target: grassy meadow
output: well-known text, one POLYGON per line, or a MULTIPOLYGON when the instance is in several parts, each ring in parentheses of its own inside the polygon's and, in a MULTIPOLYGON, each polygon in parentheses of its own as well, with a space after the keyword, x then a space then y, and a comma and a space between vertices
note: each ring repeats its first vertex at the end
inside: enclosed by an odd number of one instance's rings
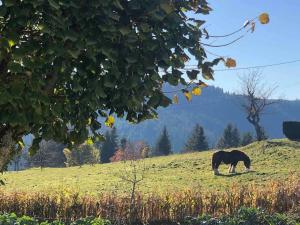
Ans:
MULTIPOLYGON (((172 192, 184 190, 188 188, 195 189, 203 189, 208 190, 212 189, 221 190, 234 184, 253 184, 262 185, 266 182, 274 180, 286 180, 290 176, 300 176, 300 143, 291 141, 284 139, 265 141, 258 143, 254 143, 240 149, 247 153, 252 160, 252 171, 248 173, 244 173, 244 167, 242 162, 238 163, 237 174, 233 175, 229 175, 227 166, 221 165, 220 169, 222 176, 214 176, 211 167, 211 158, 213 151, 209 151, 185 154, 176 154, 169 156, 152 158, 141 160, 137 163, 138 169, 138 176, 143 174, 144 178, 138 185, 138 191, 144 194, 172 192)), ((121 177, 129 173, 131 169, 130 162, 118 162, 116 163, 92 165, 85 165, 81 167, 59 168, 45 168, 41 169, 37 168, 16 172, 8 172, 3 175, 6 181, 6 185, 0 188, 4 191, 13 192, 55 192, 66 189, 75 191, 85 194, 94 194, 115 192, 119 194, 130 192, 130 184, 121 177)))

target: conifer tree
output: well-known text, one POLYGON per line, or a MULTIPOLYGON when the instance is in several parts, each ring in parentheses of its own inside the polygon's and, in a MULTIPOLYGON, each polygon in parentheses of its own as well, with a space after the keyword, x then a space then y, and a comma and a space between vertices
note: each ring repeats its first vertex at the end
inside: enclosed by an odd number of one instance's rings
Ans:
POLYGON ((253 142, 254 140, 254 139, 251 133, 249 132, 247 132, 243 134, 241 141, 241 146, 245 146, 253 142))
POLYGON ((155 156, 159 156, 168 155, 172 153, 171 147, 171 143, 169 137, 166 126, 165 126, 156 144, 154 154, 155 156))
POLYGON ((118 139, 117 132, 116 128, 113 128, 110 133, 108 130, 105 134, 105 140, 102 145, 100 159, 101 163, 108 163, 110 162, 110 158, 114 155, 117 150, 118 146, 118 139))
POLYGON ((208 147, 208 143, 202 127, 198 124, 196 124, 196 125, 193 130, 193 131, 186 144, 185 147, 184 151, 186 152, 195 151, 201 151, 206 150, 210 147, 208 147))
POLYGON ((240 135, 239 131, 234 125, 230 124, 228 124, 226 128, 225 128, 222 136, 218 142, 217 147, 218 148, 224 149, 228 148, 237 147, 240 145, 240 135))

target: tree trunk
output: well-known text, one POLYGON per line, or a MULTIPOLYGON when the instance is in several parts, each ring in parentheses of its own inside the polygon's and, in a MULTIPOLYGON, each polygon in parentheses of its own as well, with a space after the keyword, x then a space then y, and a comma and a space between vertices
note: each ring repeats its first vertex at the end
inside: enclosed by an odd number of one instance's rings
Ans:
POLYGON ((12 154, 12 149, 14 148, 15 144, 12 137, 12 133, 10 131, 6 131, 0 138, 0 172, 3 172, 5 169, 8 163, 9 163, 10 157, 12 154))

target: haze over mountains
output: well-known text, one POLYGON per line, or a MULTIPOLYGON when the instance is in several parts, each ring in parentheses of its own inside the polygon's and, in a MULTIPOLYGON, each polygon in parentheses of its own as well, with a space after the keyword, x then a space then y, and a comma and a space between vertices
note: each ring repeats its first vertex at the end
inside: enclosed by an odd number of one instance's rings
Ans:
MULTIPOLYGON (((247 120, 244 112, 241 107, 241 96, 234 94, 224 93, 221 88, 211 87, 204 88, 201 96, 193 96, 192 101, 188 102, 185 98, 182 93, 178 93, 179 101, 179 105, 172 105, 166 108, 159 108, 158 113, 159 119, 149 120, 145 121, 139 124, 129 124, 126 120, 116 119, 115 125, 120 138, 125 137, 132 141, 145 141, 153 147, 164 126, 166 125, 171 140, 173 152, 181 151, 187 139, 196 123, 199 123, 204 129, 209 141, 209 145, 213 147, 216 143, 221 135, 226 125, 229 123, 236 125, 241 132, 251 131, 254 135, 254 130, 247 120)), ((266 131, 269 138, 280 138, 284 137, 282 130, 282 122, 287 120, 300 121, 300 100, 291 101, 287 100, 282 100, 278 103, 270 106, 262 118, 262 123, 266 131)), ((31 136, 25 137, 25 143, 31 143, 31 136)), ((166 90, 178 90, 178 87, 167 87, 166 90)))
MULTIPOLYGON (((254 131, 246 119, 246 117, 240 105, 241 101, 241 96, 234 94, 224 93, 222 89, 213 87, 204 88, 202 96, 193 96, 192 102, 188 102, 181 93, 178 94, 179 98, 179 104, 164 108, 159 109, 159 119, 146 121, 136 125, 129 124, 128 122, 121 120, 116 120, 116 127, 120 137, 125 137, 131 140, 144 140, 153 146, 164 125, 166 125, 168 130, 174 151, 181 151, 187 138, 190 134, 195 124, 198 123, 203 126, 211 146, 214 146, 226 125, 229 123, 235 124, 241 132, 251 131, 254 135, 254 131)), ((291 101, 282 100, 278 103, 270 106, 262 118, 262 123, 267 133, 270 138, 280 138, 284 137, 282 130, 282 122, 286 120, 296 120, 300 121, 300 100, 291 101)), ((171 87, 166 88, 170 89, 171 87)))

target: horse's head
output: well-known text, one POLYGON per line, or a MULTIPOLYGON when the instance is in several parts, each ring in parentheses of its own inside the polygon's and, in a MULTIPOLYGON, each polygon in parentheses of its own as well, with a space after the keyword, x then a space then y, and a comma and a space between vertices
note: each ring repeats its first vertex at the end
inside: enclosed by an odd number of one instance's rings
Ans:
POLYGON ((244 163, 245 168, 247 172, 250 170, 251 162, 250 158, 247 156, 245 156, 244 163))

